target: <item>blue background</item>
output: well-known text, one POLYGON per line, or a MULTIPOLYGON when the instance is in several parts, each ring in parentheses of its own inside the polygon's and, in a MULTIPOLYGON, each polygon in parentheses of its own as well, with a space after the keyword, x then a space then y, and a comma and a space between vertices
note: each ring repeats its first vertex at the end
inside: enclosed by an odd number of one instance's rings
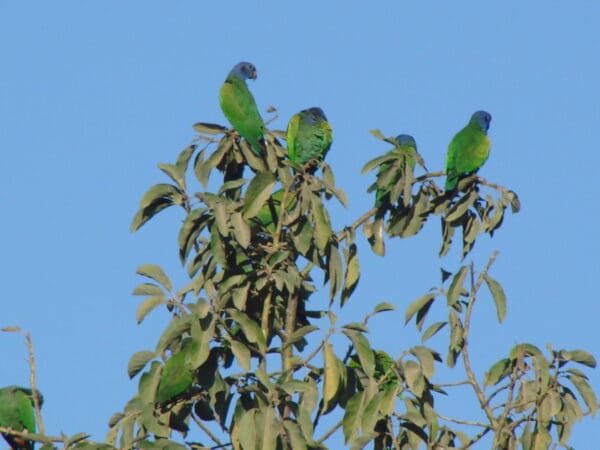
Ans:
MULTIPOLYGON (((168 211, 133 235, 128 229, 142 193, 152 184, 166 179, 156 168, 157 162, 171 162, 196 135, 190 126, 197 121, 226 123, 218 105, 218 90, 228 70, 239 60, 253 61, 260 78, 249 85, 262 112, 271 104, 280 110, 272 128, 284 130, 290 115, 315 104, 324 108, 336 135, 328 160, 351 201, 348 210, 333 206, 333 220, 337 228, 350 223, 373 204, 366 191, 374 175, 360 176, 362 164, 389 148, 367 132, 376 127, 386 135, 412 133, 430 169, 443 170, 447 143, 477 108, 491 111, 492 154, 480 175, 516 190, 522 200, 522 213, 508 216, 495 238, 481 237, 471 257, 481 267, 495 248, 502 250, 491 274, 502 283, 508 296, 508 318, 498 326, 491 300, 484 294, 476 308, 471 352, 479 375, 517 343, 527 341, 542 347, 550 341, 558 348, 584 348, 600 357, 598 282, 599 278, 598 199, 599 194, 597 131, 600 125, 599 4, 593 1, 419 2, 286 2, 114 1, 0 2, 0 149, 0 203, 4 212, 0 225, 0 326, 16 325, 32 332, 36 350, 39 387, 45 395, 44 418, 48 434, 87 432, 102 441, 110 418, 136 390, 138 380, 128 381, 125 368, 132 352, 153 347, 168 318, 163 312, 154 313, 139 327, 133 318, 140 299, 129 294, 139 281, 134 268, 143 263, 160 263, 181 288, 186 279, 177 259, 176 237, 182 214, 168 211)), ((441 236, 438 221, 431 221, 417 238, 388 242, 386 259, 372 255, 360 234, 363 276, 355 295, 339 317, 342 323, 358 320, 380 300, 395 303, 399 311, 375 318, 371 323, 373 345, 396 354, 419 342, 413 326, 400 326, 407 303, 439 283, 439 266, 454 271, 460 266, 457 249, 441 260, 436 256, 441 236)), ((19 334, 0 334, 0 385, 27 383, 26 349, 19 334)), ((600 440, 600 426, 588 418, 574 428, 572 444, 581 450, 600 440)), ((447 406, 469 420, 480 416, 474 401, 447 406)), ((459 378, 442 367, 438 382, 459 378)), ((592 385, 600 387, 598 371, 590 371, 592 385)), ((443 352, 444 336, 430 341, 443 352)))

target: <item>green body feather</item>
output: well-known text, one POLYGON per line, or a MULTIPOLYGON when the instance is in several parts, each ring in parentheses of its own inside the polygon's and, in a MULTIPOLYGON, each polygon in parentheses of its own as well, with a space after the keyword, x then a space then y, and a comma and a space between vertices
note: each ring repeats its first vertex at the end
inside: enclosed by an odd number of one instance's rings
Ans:
POLYGON ((245 79, 235 70, 239 65, 230 72, 221 88, 219 98, 222 111, 235 130, 249 143, 252 149, 256 154, 261 155, 264 150, 264 122, 259 113, 254 97, 248 88, 245 79))
MULTIPOLYGON (((18 431, 27 431, 31 433, 36 433, 35 415, 32 396, 32 390, 16 386, 10 386, 0 389, 0 426, 8 427, 18 431)), ((33 449, 33 442, 19 437, 3 435, 6 441, 10 444, 13 449, 20 449, 29 450, 33 449)), ((38 400, 41 406, 43 398, 37 391, 38 400)))
POLYGON ((485 163, 488 158, 491 145, 487 132, 491 118, 490 114, 483 111, 479 111, 473 114, 469 123, 455 135, 449 145, 448 149, 446 165, 447 177, 444 190, 449 191, 455 189, 460 178, 465 175, 476 172, 485 163))
POLYGON ((323 161, 331 146, 333 138, 332 129, 323 112, 320 108, 313 107, 299 112, 292 117, 288 125, 287 134, 287 138, 288 154, 291 161, 298 164, 304 164, 313 159, 323 161))

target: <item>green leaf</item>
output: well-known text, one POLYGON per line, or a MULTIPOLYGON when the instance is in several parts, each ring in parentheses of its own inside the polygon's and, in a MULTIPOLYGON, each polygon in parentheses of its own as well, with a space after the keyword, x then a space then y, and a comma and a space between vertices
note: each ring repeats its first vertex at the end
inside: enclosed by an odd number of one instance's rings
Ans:
POLYGON ((472 190, 469 195, 465 195, 460 198, 448 211, 444 219, 447 222, 453 222, 463 216, 466 211, 471 207, 479 195, 477 190, 472 190))
POLYGON ((358 355, 362 368, 368 377, 373 377, 375 368, 375 360, 373 352, 368 340, 366 338, 361 332, 346 329, 342 331, 351 341, 358 355))
POLYGON ((241 213, 237 212, 232 214, 230 218, 234 233, 234 237, 239 244, 245 249, 250 245, 251 236, 251 232, 250 228, 244 219, 241 213))
POLYGON ((453 278, 447 293, 447 302, 449 306, 453 306, 459 301, 461 293, 463 292, 463 287, 468 271, 468 266, 462 266, 457 274, 453 278))
POLYGON ((211 215, 207 214, 209 208, 199 208, 190 212, 186 217, 180 229, 178 238, 179 250, 179 254, 181 262, 184 263, 195 242, 197 237, 204 226, 207 225, 211 215))
POLYGON ((442 220, 442 232, 443 238, 441 247, 439 252, 439 256, 442 257, 447 254, 450 249, 452 243, 452 239, 456 228, 452 225, 446 221, 442 220))
POLYGON ((146 365, 150 360, 156 357, 155 352, 149 351, 139 351, 134 353, 130 359, 128 365, 128 374, 129 378, 135 377, 146 365))
POLYGON ((204 364, 210 355, 210 343, 214 336, 216 321, 211 313, 201 320, 196 316, 192 317, 190 329, 191 333, 192 341, 188 346, 186 361, 188 367, 195 370, 204 364))
POLYGON ((376 255, 381 256, 385 256, 385 243, 383 237, 383 232, 384 224, 383 217, 378 217, 372 222, 364 224, 363 230, 371 246, 372 250, 376 255))
POLYGON ((367 333, 369 332, 368 328, 363 323, 357 322, 353 322, 343 325, 344 330, 345 329, 352 330, 367 333))
POLYGON ((517 213, 520 211, 521 207, 520 201, 516 193, 512 191, 509 191, 507 197, 510 204, 511 205, 511 209, 513 213, 517 213))
POLYGON ((210 123, 206 123, 198 122, 193 125, 194 130, 198 132, 213 135, 223 134, 227 132, 229 128, 216 124, 210 123))
POLYGON ((511 373, 511 359, 505 358, 498 361, 485 373, 484 384, 487 386, 492 386, 497 384, 501 381, 507 376, 511 373))
POLYGON ((199 178, 201 180, 208 177, 211 169, 220 165, 226 154, 230 152, 234 144, 234 140, 232 136, 225 136, 220 140, 216 149, 208 158, 205 162, 200 169, 203 172, 199 178))
POLYGON ((288 418, 283 420, 283 424, 286 430, 286 434, 289 439, 291 446, 294 450, 308 450, 307 440, 302 431, 297 423, 288 418))
POLYGON ((373 311, 373 313, 377 313, 387 311, 395 311, 396 307, 392 304, 387 302, 380 302, 380 303, 376 305, 373 311))
POLYGON ((379 415, 380 404, 385 392, 381 391, 375 394, 367 403, 362 415, 361 428, 364 433, 368 433, 373 431, 376 423, 381 417, 380 413, 379 415))
POLYGON ((307 334, 320 329, 316 326, 312 325, 307 325, 298 329, 288 337, 286 338, 284 343, 283 348, 285 348, 291 345, 305 337, 307 334))
POLYGON ((204 159, 204 156, 206 149, 202 149, 201 151, 197 153, 194 163, 194 173, 197 179, 202 185, 205 189, 208 184, 208 180, 211 168, 211 167, 207 166, 204 159))
POLYGON ((473 213, 469 211, 467 214, 467 218, 466 223, 463 223, 463 245, 461 259, 464 259, 466 256, 472 249, 474 245, 480 229, 480 223, 478 217, 473 213))
POLYGON ((385 140, 386 139, 379 129, 372 129, 368 131, 375 137, 381 140, 385 140))
POLYGON ((173 205, 179 205, 183 203, 183 193, 171 184, 156 184, 145 193, 140 202, 140 206, 134 217, 130 228, 132 232, 136 231, 159 212, 173 205))
POLYGON ((159 266, 152 264, 146 264, 138 267, 136 271, 137 274, 150 278, 154 280, 163 286, 169 291, 172 291, 172 284, 170 280, 165 273, 159 266))
POLYGON ((333 409, 337 403, 337 395, 340 384, 340 365, 331 345, 329 342, 325 342, 323 350, 324 366, 323 398, 323 404, 322 413, 325 414, 333 409))
POLYGON ((595 393, 588 382, 584 379, 576 376, 568 375, 567 377, 576 388, 579 393, 583 399, 589 410, 591 415, 594 416, 598 408, 598 404, 595 393))
POLYGON ((352 294, 358 283, 360 276, 360 268, 356 245, 353 243, 348 248, 346 264, 346 273, 344 279, 344 284, 342 292, 342 306, 352 294))
POLYGON ((422 296, 410 304, 405 313, 405 324, 407 324, 416 313, 424 309, 428 309, 436 297, 436 293, 429 293, 422 296))
POLYGON ((484 279, 491 293, 495 303, 499 324, 504 321, 506 314, 506 297, 503 289, 501 285, 495 280, 488 275, 484 273, 484 279))
POLYGON ((213 206, 213 212, 218 230, 222 237, 227 237, 229 234, 228 214, 226 207, 222 202, 216 202, 213 206))
POLYGON ((365 391, 359 391, 352 396, 347 402, 346 404, 344 416, 342 420, 342 424, 345 442, 347 443, 355 439, 359 430, 358 424, 362 416, 362 407, 363 399, 365 395, 365 391))
POLYGON ((157 307, 161 305, 166 303, 167 301, 165 297, 161 295, 162 296, 153 296, 146 299, 139 305, 136 311, 136 320, 139 325, 144 319, 147 315, 157 307))
POLYGON ((270 172, 265 164, 264 160, 255 153, 250 147, 248 143, 244 140, 240 140, 238 143, 238 147, 246 160, 249 166, 256 172, 262 173, 263 172, 270 172))
POLYGON ((257 432, 254 420, 256 412, 256 409, 251 409, 247 411, 239 408, 240 417, 235 417, 237 425, 239 442, 239 448, 244 449, 258 449, 257 442, 257 432))
POLYGON ((160 296, 165 294, 162 288, 154 284, 150 283, 142 283, 135 288, 132 294, 142 296, 160 296))
POLYGON ((421 369, 424 375, 429 379, 433 378, 435 369, 434 363, 435 353, 427 347, 421 346, 415 346, 410 349, 410 353, 416 357, 419 361, 421 365, 421 369))
POLYGON ((535 431, 533 435, 533 445, 532 450, 548 450, 552 442, 552 437, 551 435, 544 426, 538 426, 535 431))
POLYGON ((569 352, 569 360, 573 361, 592 368, 596 368, 596 361, 593 355, 592 355, 586 351, 582 350, 574 350, 569 352))
POLYGON ((190 145, 182 151, 179 154, 175 165, 183 175, 187 170, 191 157, 193 153, 196 149, 198 145, 190 145))
POLYGON ((423 393, 426 386, 425 381, 422 370, 419 364, 412 360, 407 360, 404 365, 404 375, 407 383, 410 389, 416 396, 420 397, 423 393))
POLYGON ((276 181, 274 175, 269 172, 261 172, 254 177, 247 188, 245 201, 244 203, 243 218, 248 219, 254 217, 258 214, 263 205, 271 194, 274 185, 276 181))
POLYGON ((277 441, 280 431, 280 425, 275 416, 275 409, 269 405, 260 409, 255 416, 255 425, 258 431, 259 447, 262 450, 277 450, 277 441))
POLYGON ((328 270, 327 275, 330 280, 330 299, 333 300, 337 294, 341 285, 342 279, 342 262, 337 246, 333 245, 329 246, 328 259, 328 270))
POLYGON ((156 353, 161 353, 167 349, 173 342, 176 339, 180 338, 185 332, 189 331, 190 327, 190 316, 178 317, 176 316, 171 319, 171 321, 167 327, 163 332, 157 344, 156 353))
POLYGON ((266 350, 266 340, 263 331, 260 326, 247 315, 244 313, 231 308, 226 309, 226 311, 239 326, 250 343, 256 343, 259 347, 260 351, 263 352, 266 350))
POLYGON ((192 304, 188 305, 189 309, 196 315, 197 315, 199 319, 204 319, 209 313, 211 309, 210 303, 204 299, 200 298, 196 304, 192 304))
POLYGON ((251 356, 250 350, 242 343, 231 339, 230 343, 232 351, 238 363, 243 370, 249 371, 251 366, 250 360, 251 356))
POLYGON ((311 198, 311 202, 314 220, 315 230, 315 240, 318 250, 324 251, 330 239, 332 232, 328 213, 322 203, 321 199, 317 196, 313 195, 311 198))
POLYGON ((248 180, 244 178, 238 178, 240 179, 236 179, 228 181, 223 183, 219 189, 217 195, 220 195, 230 190, 234 190, 244 185, 248 180))
POLYGON ((384 394, 381 400, 379 407, 380 413, 385 416, 390 416, 394 411, 399 389, 400 387, 396 382, 385 387, 383 392, 384 394))
POLYGON ((447 325, 447 321, 440 321, 434 323, 427 328, 423 334, 421 338, 421 342, 424 342, 433 336, 445 326, 447 325))
POLYGON ((176 165, 165 163, 158 164, 159 169, 169 176, 178 186, 183 192, 186 188, 185 177, 185 173, 187 169, 188 164, 192 154, 196 147, 195 145, 191 145, 182 151, 179 155, 177 161, 176 165))
MULTIPOLYGON (((169 427, 165 425, 160 422, 160 417, 155 413, 154 409, 154 405, 150 404, 146 404, 142 409, 141 414, 139 418, 139 423, 150 433, 151 433, 157 437, 164 437, 169 435, 170 431, 169 427)), ((145 445, 140 445, 139 448, 144 449, 145 445)), ((153 448, 153 446, 150 446, 146 448, 153 448)))
POLYGON ((138 395, 139 399, 142 404, 155 404, 155 398, 162 371, 164 366, 159 361, 152 361, 149 369, 142 373, 138 385, 138 395))

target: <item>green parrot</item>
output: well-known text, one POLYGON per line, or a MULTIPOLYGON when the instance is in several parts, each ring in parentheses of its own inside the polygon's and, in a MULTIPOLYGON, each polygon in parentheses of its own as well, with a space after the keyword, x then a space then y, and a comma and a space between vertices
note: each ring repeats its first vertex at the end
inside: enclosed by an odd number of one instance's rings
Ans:
MULTIPOLYGON (((9 386, 0 389, 0 426, 8 427, 18 431, 27 431, 35 434, 36 430, 35 414, 31 389, 15 386, 9 386)), ((27 440, 21 437, 10 436, 3 433, 4 438, 14 450, 34 450, 33 441, 27 440)), ((35 394, 38 398, 39 405, 41 406, 44 397, 37 390, 35 394)))
POLYGON ((220 90, 220 103, 222 111, 235 130, 249 143, 254 152, 258 155, 262 155, 265 149, 264 136, 264 121, 260 115, 254 98, 246 84, 246 79, 256 79, 257 73, 255 66, 248 62, 240 62, 230 71, 220 90))
MULTIPOLYGON (((401 134, 395 137, 397 148, 401 149, 406 154, 416 156, 417 154, 417 148, 415 140, 411 135, 401 134)), ((375 203, 375 207, 379 208, 383 203, 385 196, 389 194, 392 186, 388 186, 386 187, 377 189, 375 203)), ((415 158, 409 156, 405 159, 408 165, 411 169, 414 169, 416 162, 415 158)), ((391 162, 382 164, 378 176, 387 171, 392 163, 391 162)))
POLYGON ((289 157, 292 162, 303 165, 313 158, 322 161, 325 157, 331 146, 333 138, 332 129, 322 109, 317 107, 313 107, 301 111, 293 116, 289 122, 287 130, 287 144, 289 157))
MULTIPOLYGON (((281 203, 283 199, 284 191, 285 190, 281 189, 274 192, 271 197, 261 208, 255 218, 258 221, 264 226, 264 228, 271 232, 275 231, 276 225, 280 218, 281 203)), ((295 208, 298 200, 294 194, 290 192, 286 201, 287 205, 287 210, 290 211, 295 208)))
POLYGON ((454 136, 448 147, 446 166, 446 170, 447 176, 445 184, 445 191, 451 191, 455 189, 460 178, 465 175, 477 172, 480 167, 485 163, 488 158, 491 145, 490 139, 487 135, 491 120, 491 114, 485 111, 477 111, 472 115, 468 124, 454 136))

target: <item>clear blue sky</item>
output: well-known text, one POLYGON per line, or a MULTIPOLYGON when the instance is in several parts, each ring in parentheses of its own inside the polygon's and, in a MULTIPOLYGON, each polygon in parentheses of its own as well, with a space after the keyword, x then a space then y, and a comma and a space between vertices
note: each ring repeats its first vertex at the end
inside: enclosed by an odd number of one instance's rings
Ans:
MULTIPOLYGON (((328 159, 351 202, 348 210, 334 209, 336 226, 348 224, 371 206, 372 198, 365 192, 374 177, 359 175, 364 162, 388 149, 367 131, 379 127, 385 134, 412 133, 429 167, 442 170, 448 141, 477 108, 492 112, 492 155, 480 175, 518 191, 523 206, 521 214, 507 217, 495 239, 481 238, 471 256, 481 266, 495 248, 502 250, 492 274, 505 286, 510 307, 505 325, 497 325, 489 300, 478 305, 473 353, 480 374, 518 342, 527 341, 543 347, 550 341, 558 348, 585 348, 600 357, 598 282, 600 278, 598 225, 599 155, 596 136, 600 122, 600 33, 600 4, 592 1, 416 2, 301 2, 102 1, 23 2, 0 0, 0 106, 1 188, 0 255, 2 289, 0 326, 17 325, 32 332, 37 352, 39 385, 45 396, 44 415, 48 433, 88 431, 102 441, 110 418, 134 393, 138 382, 127 380, 126 363, 134 351, 153 347, 168 317, 159 311, 138 327, 133 316, 140 300, 129 295, 136 284, 135 268, 142 263, 160 263, 181 286, 185 279, 177 259, 176 239, 180 214, 166 213, 134 235, 128 229, 142 193, 153 183, 165 180, 155 164, 170 161, 195 137, 191 126, 195 121, 225 122, 218 105, 218 89, 231 66, 242 59, 254 62, 260 77, 250 86, 261 109, 276 105, 281 116, 271 127, 284 130, 290 115, 309 106, 322 106, 334 128, 335 140, 328 159)), ((340 321, 354 321, 382 299, 398 304, 398 312, 372 322, 373 345, 395 353, 418 342, 412 326, 398 327, 406 304, 439 282, 439 267, 458 269, 458 252, 439 260, 439 223, 433 220, 416 239, 388 242, 386 260, 370 254, 361 237, 363 278, 340 321)), ((0 347, 3 357, 0 385, 27 384, 26 351, 19 336, 0 333, 0 347)), ((600 441, 600 424, 589 419, 575 427, 573 445, 583 450, 600 441)), ((600 376, 594 370, 591 383, 599 390, 600 376)), ((441 338, 430 343, 443 349, 441 338)), ((477 413, 465 408, 466 419, 477 413)))

